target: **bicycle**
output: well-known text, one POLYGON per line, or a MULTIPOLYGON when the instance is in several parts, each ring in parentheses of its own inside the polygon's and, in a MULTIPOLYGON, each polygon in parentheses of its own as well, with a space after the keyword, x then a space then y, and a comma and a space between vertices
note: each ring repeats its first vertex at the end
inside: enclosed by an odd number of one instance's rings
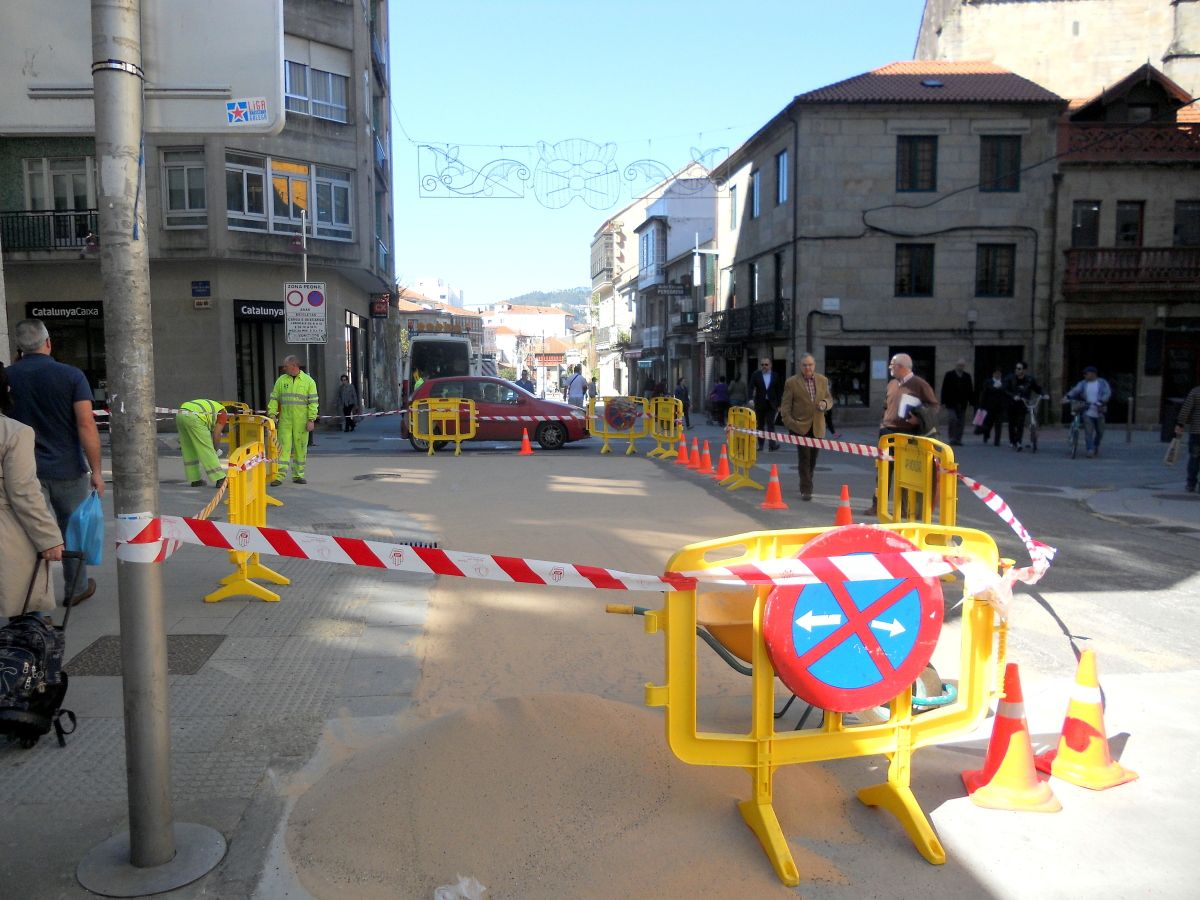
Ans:
POLYGON ((1075 400, 1068 400, 1064 397, 1064 402, 1069 402, 1072 415, 1072 420, 1069 427, 1068 442, 1068 454, 1071 459, 1076 458, 1081 434, 1084 430, 1082 418, 1083 413, 1087 406, 1086 402, 1075 400))
POLYGON ((1048 395, 1041 395, 1036 397, 1020 398, 1026 408, 1028 415, 1027 423, 1029 430, 1029 440, 1032 453, 1036 453, 1038 448, 1038 425, 1037 410, 1042 400, 1048 399, 1048 395))

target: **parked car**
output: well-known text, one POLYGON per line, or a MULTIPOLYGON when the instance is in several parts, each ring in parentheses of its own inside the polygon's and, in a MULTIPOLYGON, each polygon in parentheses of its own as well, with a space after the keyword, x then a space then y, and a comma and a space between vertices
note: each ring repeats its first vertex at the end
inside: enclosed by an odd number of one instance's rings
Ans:
MULTIPOLYGON (((563 402, 538 398, 511 382, 497 377, 479 376, 465 376, 429 379, 413 394, 412 401, 428 398, 461 398, 474 400, 479 419, 474 441, 521 441, 523 428, 545 449, 557 449, 568 443, 590 437, 587 420, 580 409, 563 402)), ((409 428, 409 415, 402 418, 401 432, 418 452, 428 452, 427 442, 413 436, 409 428)), ((468 424, 464 414, 462 425, 465 431, 468 424)), ((447 442, 435 442, 435 449, 447 442)))

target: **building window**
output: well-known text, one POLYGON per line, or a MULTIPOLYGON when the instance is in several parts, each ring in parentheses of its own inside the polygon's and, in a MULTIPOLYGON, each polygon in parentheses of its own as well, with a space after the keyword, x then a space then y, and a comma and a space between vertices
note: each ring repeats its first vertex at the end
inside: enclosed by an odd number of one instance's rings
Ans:
POLYGON ((760 199, 761 201, 761 174, 758 170, 751 173, 750 183, 751 189, 751 218, 758 218, 761 211, 760 199))
POLYGON ((164 228, 193 228, 204 227, 207 223, 207 214, 204 157, 203 148, 166 150, 162 152, 163 180, 164 228))
POLYGON ((1182 200, 1175 203, 1174 245, 1184 247, 1195 247, 1200 246, 1200 200, 1182 200))
POLYGON ((289 113, 305 115, 340 123, 349 123, 349 100, 350 76, 354 70, 351 51, 341 48, 289 34, 284 34, 285 80, 285 108, 289 113))
POLYGON ((1115 240, 1115 247, 1141 247, 1143 239, 1144 201, 1118 201, 1116 205, 1115 240))
POLYGON ((774 267, 773 271, 774 279, 774 299, 779 300, 783 297, 784 275, 784 257, 783 253, 776 252, 773 257, 774 267))
POLYGON ((308 67, 302 63, 285 60, 285 110, 290 112, 308 115, 309 111, 308 67))
POLYGON ((776 205, 784 205, 788 199, 788 154, 787 150, 783 150, 776 155, 775 159, 776 181, 776 205))
POLYGON ((759 268, 757 263, 748 263, 749 289, 749 301, 750 305, 757 304, 759 297, 759 268))
POLYGON ((1099 225, 1101 205, 1100 201, 1083 200, 1074 202, 1072 209, 1072 223, 1071 246, 1075 248, 1086 248, 1097 247, 1099 243, 1099 225))
POLYGON ((52 210, 61 212, 82 211, 96 208, 95 160, 91 157, 65 157, 61 158, 28 158, 23 160, 25 179, 25 199, 27 211, 52 210))
POLYGON ((259 230, 268 230, 265 203, 265 159, 235 153, 226 153, 226 202, 229 227, 259 230))
POLYGON ((934 244, 897 244, 896 248, 895 261, 895 296, 933 296, 934 257, 934 244))
POLYGON ((352 200, 351 172, 318 165, 315 169, 316 221, 315 233, 319 236, 349 240, 354 234, 351 220, 352 200))
POLYGON ((342 240, 353 240, 353 211, 352 172, 306 163, 255 157, 229 151, 226 155, 226 187, 227 219, 229 228, 298 234, 306 217, 311 235, 318 237, 342 240), (271 202, 268 208, 264 198, 268 176, 271 187, 271 202), (316 202, 314 218, 313 196, 316 202))
POLYGON ((977 250, 975 295, 981 297, 1014 297, 1015 244, 979 244, 977 250))
POLYGON ((979 190, 985 192, 1012 192, 1020 190, 1021 149, 1021 136, 1010 136, 986 135, 981 137, 980 156, 979 190))
POLYGON ((901 192, 936 191, 937 187, 936 171, 937 167, 937 136, 899 136, 897 140, 897 159, 896 190, 901 192))
POLYGON ((733 185, 729 187, 730 211, 729 230, 736 230, 738 225, 738 210, 737 206, 738 196, 737 186, 733 185))

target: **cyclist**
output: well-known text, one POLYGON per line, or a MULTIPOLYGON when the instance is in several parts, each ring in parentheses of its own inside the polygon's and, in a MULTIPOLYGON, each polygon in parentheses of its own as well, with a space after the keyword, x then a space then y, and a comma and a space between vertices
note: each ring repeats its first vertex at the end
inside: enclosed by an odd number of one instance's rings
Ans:
POLYGON ((1017 451, 1021 452, 1027 413, 1027 404, 1035 404, 1042 393, 1042 389, 1029 373, 1027 365, 1023 361, 1016 364, 1013 373, 1004 378, 1004 391, 1009 396, 1008 411, 1008 425, 1010 445, 1017 451))
POLYGON ((1097 367, 1089 365, 1083 369, 1084 378, 1066 393, 1065 401, 1073 400, 1086 404, 1082 417, 1086 444, 1086 455, 1090 458, 1097 456, 1103 433, 1107 405, 1112 395, 1111 387, 1105 379, 1099 377, 1097 367))

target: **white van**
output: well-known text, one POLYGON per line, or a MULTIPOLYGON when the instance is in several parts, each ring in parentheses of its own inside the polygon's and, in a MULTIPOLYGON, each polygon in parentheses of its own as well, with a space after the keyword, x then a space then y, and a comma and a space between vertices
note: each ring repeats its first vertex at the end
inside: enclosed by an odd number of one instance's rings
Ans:
POLYGON ((419 372, 422 378, 454 377, 481 374, 481 357, 475 351, 470 337, 466 334, 431 332, 416 332, 410 334, 408 352, 400 358, 401 392, 404 407, 415 388, 413 372, 419 372))

